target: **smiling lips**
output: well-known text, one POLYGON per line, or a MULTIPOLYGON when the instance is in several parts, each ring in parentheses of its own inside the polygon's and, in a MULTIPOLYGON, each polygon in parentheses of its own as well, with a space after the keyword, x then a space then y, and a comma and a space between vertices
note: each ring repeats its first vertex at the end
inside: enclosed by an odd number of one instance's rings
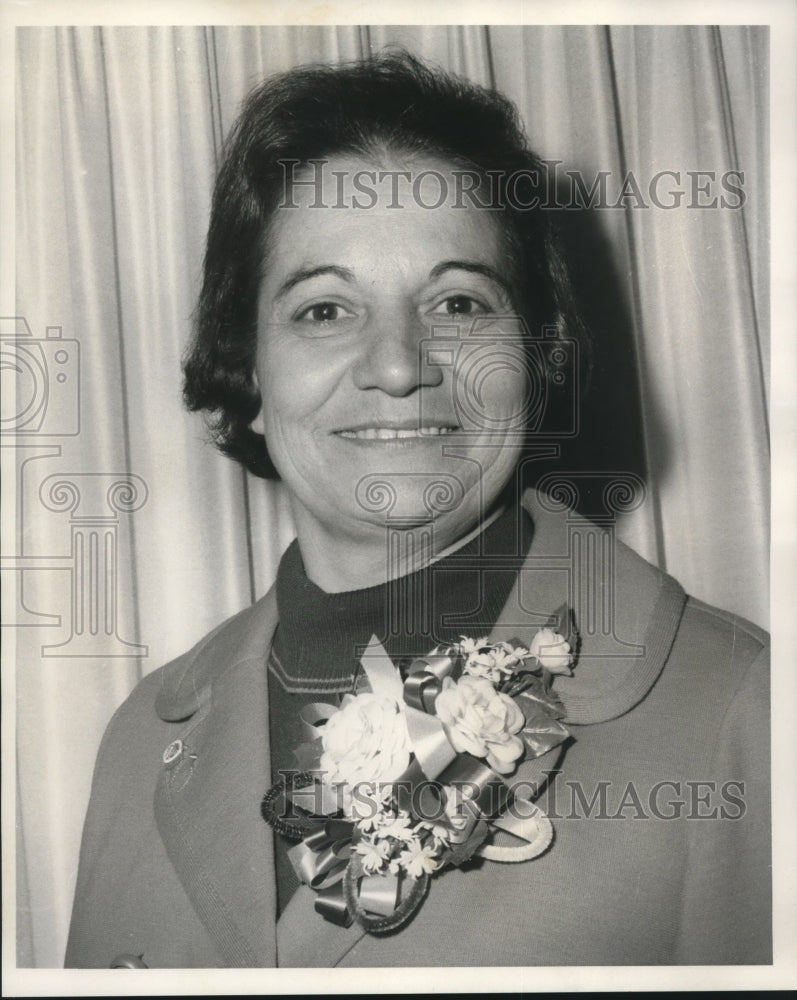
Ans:
POLYGON ((380 440, 385 441, 401 439, 417 439, 444 435, 455 432, 458 428, 453 426, 428 426, 409 428, 373 427, 343 430, 336 432, 340 437, 355 440, 380 440))

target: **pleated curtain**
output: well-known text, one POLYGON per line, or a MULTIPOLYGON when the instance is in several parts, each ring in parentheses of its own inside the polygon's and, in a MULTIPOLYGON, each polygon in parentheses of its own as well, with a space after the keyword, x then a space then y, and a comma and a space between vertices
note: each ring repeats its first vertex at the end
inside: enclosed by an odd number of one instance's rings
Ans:
POLYGON ((341 62, 394 44, 508 95, 520 109, 532 146, 543 158, 591 184, 605 170, 612 202, 630 172, 649 207, 631 195, 621 207, 596 206, 564 222, 595 333, 594 415, 579 468, 612 469, 624 456, 611 443, 624 441, 629 464, 645 483, 646 502, 619 522, 622 536, 697 597, 768 625, 768 35, 761 27, 343 27, 20 28, 17 33, 17 318, 19 338, 38 341, 53 365, 56 326, 70 352, 69 392, 77 378, 80 399, 58 399, 80 417, 77 434, 48 425, 16 441, 16 588, 18 960, 22 966, 55 967, 63 961, 80 837, 94 760, 107 719, 141 677, 189 647, 214 626, 267 591, 293 530, 281 487, 252 479, 211 448, 203 422, 180 407, 180 367, 197 295, 212 184, 221 148, 245 93, 266 75, 309 61, 341 62), (107 547, 104 583, 114 603, 114 637, 88 651, 68 642, 73 619, 75 538, 96 522, 107 547), (736 170, 742 206, 694 208, 689 171, 714 173, 699 201, 726 194, 719 179, 736 170), (660 171, 673 171, 659 191, 686 191, 679 208, 650 205, 649 182, 660 171), (110 481, 128 483, 109 508, 110 481))

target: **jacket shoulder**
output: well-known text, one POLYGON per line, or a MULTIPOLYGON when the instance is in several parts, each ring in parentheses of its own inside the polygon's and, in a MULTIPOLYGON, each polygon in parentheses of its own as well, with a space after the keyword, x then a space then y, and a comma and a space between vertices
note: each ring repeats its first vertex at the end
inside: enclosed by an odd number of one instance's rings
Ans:
POLYGON ((272 597, 270 592, 260 601, 228 618, 201 639, 189 650, 143 677, 114 713, 107 726, 100 749, 98 760, 105 758, 110 745, 135 745, 140 742, 150 745, 148 737, 171 732, 167 724, 185 721, 196 712, 216 677, 245 658, 267 651, 273 628, 265 635, 261 629, 269 623, 272 597))
POLYGON ((265 658, 269 650, 277 619, 276 598, 273 587, 266 595, 253 605, 239 612, 223 622, 201 640, 189 651, 167 664, 159 671, 160 679, 155 705, 156 712, 161 719, 172 722, 184 720, 197 711, 208 688, 224 673, 246 659, 265 658))
POLYGON ((671 655, 671 670, 682 674, 694 689, 713 690, 713 699, 719 703, 732 700, 739 687, 749 683, 750 674, 760 677, 762 685, 768 687, 768 675, 770 644, 768 633, 758 626, 739 615, 709 605, 691 596, 686 601, 671 655))
POLYGON ((739 642, 757 654, 769 648, 770 640, 768 632, 740 615, 716 607, 690 596, 685 607, 684 625, 700 629, 712 637, 718 639, 729 639, 734 643, 739 642))

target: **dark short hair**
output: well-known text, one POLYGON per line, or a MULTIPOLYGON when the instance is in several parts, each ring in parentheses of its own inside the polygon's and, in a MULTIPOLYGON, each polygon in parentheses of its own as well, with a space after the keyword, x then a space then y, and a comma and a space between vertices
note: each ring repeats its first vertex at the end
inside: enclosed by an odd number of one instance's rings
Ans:
POLYGON ((278 478, 262 436, 250 427, 262 405, 254 374, 257 340, 257 305, 270 220, 285 193, 286 161, 306 162, 339 154, 369 155, 382 149, 434 157, 488 179, 501 210, 494 213, 507 236, 507 260, 515 292, 513 305, 531 329, 554 328, 560 337, 584 337, 569 278, 548 210, 522 208, 544 199, 545 165, 529 150, 516 108, 505 96, 429 66, 405 52, 389 52, 347 65, 306 65, 267 79, 249 95, 229 136, 214 191, 193 340, 184 361, 184 399, 189 410, 206 410, 216 445, 259 477, 278 478), (513 178, 512 198, 505 197, 508 178, 513 178))

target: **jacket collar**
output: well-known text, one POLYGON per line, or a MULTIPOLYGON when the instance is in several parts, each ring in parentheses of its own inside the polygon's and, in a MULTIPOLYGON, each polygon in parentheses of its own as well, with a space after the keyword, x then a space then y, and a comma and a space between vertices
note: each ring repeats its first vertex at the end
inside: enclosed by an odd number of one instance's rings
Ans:
MULTIPOLYGON (((578 666, 572 677, 558 677, 555 683, 572 724, 596 724, 620 716, 644 698, 661 671, 677 631, 686 598, 680 585, 617 540, 612 526, 598 525, 576 514, 561 511, 549 497, 529 489, 522 499, 534 522, 534 536, 528 557, 492 634, 496 638, 516 638, 527 644, 534 633, 565 605, 573 610, 580 639, 578 666)), ((206 692, 229 674, 228 681, 236 675, 236 664, 252 659, 264 664, 278 619, 273 588, 257 603, 221 625, 189 653, 165 667, 156 709, 161 718, 172 722, 187 719, 197 711, 206 692)))
MULTIPOLYGON (((661 672, 678 629, 686 597, 678 582, 647 562, 617 539, 613 522, 601 525, 565 510, 548 495, 529 490, 522 499, 535 524, 531 548, 511 595, 493 631, 493 638, 519 638, 523 644, 563 606, 572 609, 578 634, 578 662, 572 677, 558 676, 554 685, 566 708, 566 722, 578 725, 603 723, 626 713, 645 697, 661 672)), ((559 622, 561 632, 567 623, 559 622)))
MULTIPOLYGON (((270 967, 278 964, 272 836, 259 814, 259 789, 265 789, 270 774, 266 661, 278 619, 274 591, 218 628, 193 650, 164 668, 156 709, 162 720, 183 722, 182 735, 190 770, 163 767, 156 790, 156 818, 166 850, 185 888, 229 965, 270 967)), ((595 525, 579 516, 557 510, 550 499, 531 491, 522 498, 535 523, 531 551, 492 635, 525 642, 565 604, 573 610, 580 636, 578 666, 572 678, 558 677, 555 684, 566 706, 568 722, 579 725, 600 723, 624 714, 645 697, 661 671, 677 631, 686 596, 677 583, 616 541, 610 528, 595 525)), ((313 938, 314 956, 307 956, 306 965, 334 965, 363 935, 356 926, 344 932, 318 919, 322 927, 313 938)), ((284 951, 307 915, 309 890, 302 886, 281 917, 279 931, 284 951)))

